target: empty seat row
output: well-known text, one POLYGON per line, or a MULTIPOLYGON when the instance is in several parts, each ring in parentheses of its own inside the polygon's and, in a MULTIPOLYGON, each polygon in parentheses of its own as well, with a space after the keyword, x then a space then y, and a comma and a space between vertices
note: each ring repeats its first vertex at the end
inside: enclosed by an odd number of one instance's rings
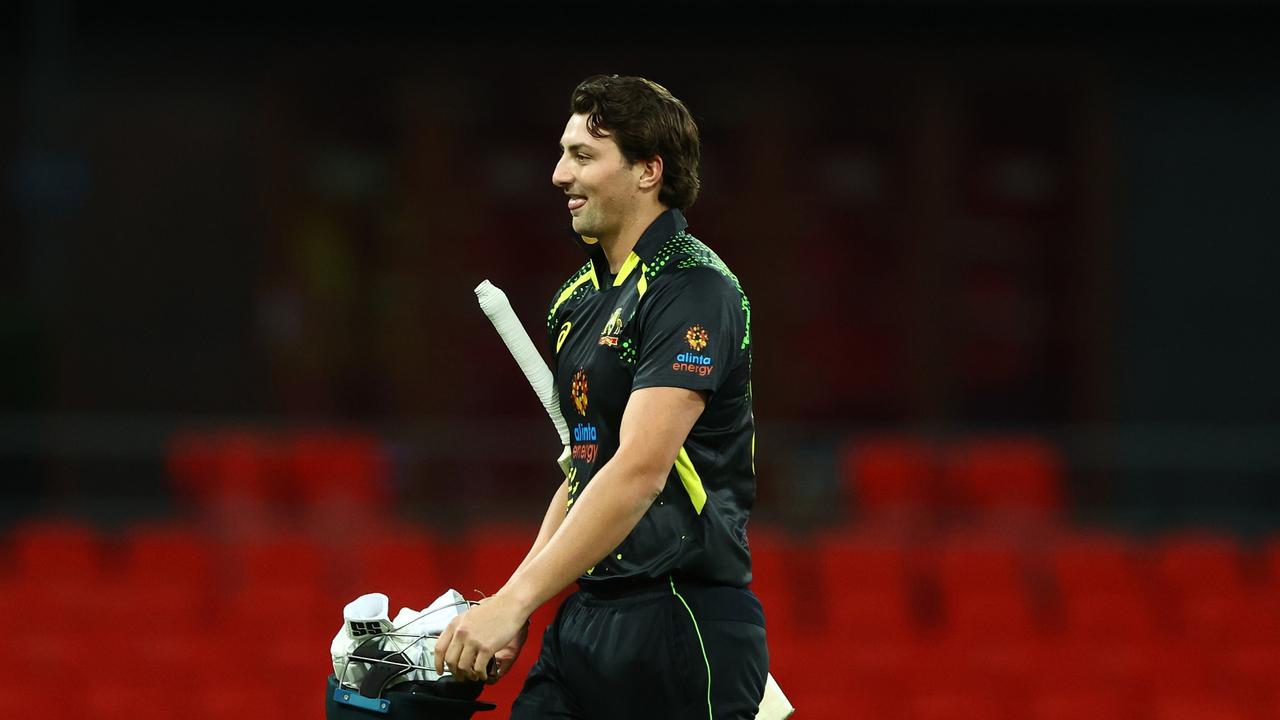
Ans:
POLYGON ((0 574, 0 584, 44 589, 46 595, 92 588, 94 592, 131 589, 163 596, 187 595, 233 597, 252 590, 295 590, 336 596, 380 590, 409 605, 420 593, 434 593, 423 604, 451 584, 470 596, 495 593, 518 564, 536 536, 536 527, 519 525, 475 526, 449 538, 417 527, 385 522, 375 531, 341 537, 287 530, 258 536, 226 538, 197 526, 178 524, 141 524, 109 537, 80 522, 68 520, 28 521, 10 530, 3 545, 6 562, 0 574))
POLYGON ((166 453, 166 470, 179 498, 201 506, 231 503, 308 507, 336 503, 351 509, 380 504, 389 496, 391 471, 387 448, 380 439, 365 433, 326 429, 273 432, 250 429, 222 428, 178 432, 171 438, 166 453))
POLYGON ((1059 532, 1046 536, 883 536, 851 531, 798 539, 764 532, 753 535, 754 588, 764 601, 771 625, 791 634, 821 633, 855 641, 908 638, 928 633, 981 640, 1043 636, 1134 639, 1177 637, 1227 644, 1253 637, 1280 638, 1280 540, 1251 550, 1228 538, 1195 534, 1175 535, 1148 543, 1096 533, 1059 532))
MULTIPOLYGON (((1045 536, 960 534, 882 536, 851 530, 795 538, 760 528, 750 533, 755 567, 754 589, 765 601, 772 622, 796 631, 831 626, 844 633, 894 634, 934 627, 980 635, 1058 630, 1096 635, 1150 636, 1177 629, 1219 635, 1279 632, 1273 593, 1280 587, 1280 539, 1255 551, 1226 536, 1187 533, 1147 542, 1099 533, 1060 532, 1045 536)), ((475 597, 497 591, 524 556, 537 531, 530 525, 478 525, 449 538, 414 527, 383 527, 378 531, 341 538, 290 531, 229 541, 187 525, 143 525, 110 540, 79 522, 26 522, 8 534, 8 561, 0 581, 43 588, 52 599, 63 588, 91 587, 150 592, 158 598, 217 596, 231 598, 262 591, 344 595, 379 590, 398 598, 452 585, 475 597)))
MULTIPOLYGON (((1186 533, 1150 540, 1086 532, 902 535, 846 529, 799 537, 755 527, 750 534, 756 565, 755 589, 765 604, 770 631, 771 667, 795 703, 811 717, 935 717, 1134 717, 1167 720, 1196 717, 1259 720, 1276 705, 1280 674, 1280 538, 1253 548, 1227 536, 1186 533)), ((393 606, 423 606, 448 584, 473 597, 496 590, 523 556, 536 531, 531 526, 474 526, 454 539, 407 526, 346 539, 291 533, 232 541, 183 525, 136 526, 115 537, 70 521, 31 521, 5 534, 6 570, 0 574, 0 614, 34 619, 36 632, 13 633, 5 640, 23 661, 3 680, 46 695, 78 677, 75 697, 56 696, 74 710, 62 717, 137 717, 208 716, 210 709, 319 718, 319 688, 327 671, 326 654, 344 603, 361 592, 387 591, 393 606), (149 699, 133 714, 119 710, 149 699)), ((528 668, 554 603, 541 611, 518 674, 528 668)), ((515 682, 487 690, 490 698, 507 704, 519 688, 515 682)), ((1 707, 0 716, 24 716, 1 707)))
MULTIPOLYGON (((1280 661, 1273 659, 1267 674, 1235 678, 1191 652, 1156 646, 1113 658, 1098 648, 1010 649, 1002 653, 967 653, 963 647, 928 645, 878 648, 861 652, 855 647, 813 646, 794 648, 781 638, 771 637, 771 670, 803 716, 843 718, 1067 718, 1169 720, 1262 720, 1278 717, 1280 690, 1274 682, 1280 661)), ((231 711, 246 717, 322 718, 320 689, 329 670, 326 638, 288 636, 266 627, 257 639, 211 632, 175 637, 158 632, 135 644, 113 643, 105 636, 56 633, 37 644, 32 637, 21 637, 9 647, 21 660, 0 679, 0 717, 83 718, 212 718, 231 711), (59 652, 53 645, 91 647, 77 663, 52 664, 59 652), (33 703, 38 703, 39 715, 31 715, 33 703)), ((539 647, 535 633, 510 680, 486 689, 483 698, 499 704, 498 717, 503 717, 539 647)))
POLYGON ((1064 506, 1066 466, 1061 453, 1050 441, 1034 436, 986 436, 943 441, 907 434, 853 436, 839 448, 840 476, 851 516, 867 517, 882 514, 942 514, 987 513, 1019 514, 1042 519, 1056 515, 1064 506))

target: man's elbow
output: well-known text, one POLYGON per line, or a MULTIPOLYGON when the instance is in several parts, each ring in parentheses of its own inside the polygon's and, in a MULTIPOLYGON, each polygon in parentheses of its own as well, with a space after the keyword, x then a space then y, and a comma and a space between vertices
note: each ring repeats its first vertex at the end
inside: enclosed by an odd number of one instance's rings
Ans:
POLYGON ((665 487, 670 468, 663 468, 651 466, 636 474, 638 482, 636 483, 638 492, 642 492, 646 504, 650 504, 657 499, 665 487))
POLYGON ((658 497, 665 487, 672 464, 663 462, 646 454, 638 454, 620 453, 616 459, 624 461, 625 474, 630 480, 630 484, 638 493, 642 493, 645 500, 650 503, 658 497))
POLYGON ((656 501, 666 486, 667 473, 663 473, 653 473, 648 476, 644 485, 646 506, 656 501))

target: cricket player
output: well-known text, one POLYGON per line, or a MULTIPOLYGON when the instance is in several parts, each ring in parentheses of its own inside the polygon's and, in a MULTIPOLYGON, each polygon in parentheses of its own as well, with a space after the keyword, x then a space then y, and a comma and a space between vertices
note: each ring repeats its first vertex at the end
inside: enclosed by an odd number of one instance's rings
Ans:
POLYGON ((767 682, 768 658, 762 606, 749 588, 752 564, 745 531, 756 492, 750 374, 752 346, 749 303, 737 279, 713 251, 690 233, 684 215, 699 193, 700 131, 686 107, 665 88, 641 77, 589 77, 574 90, 552 182, 562 190, 575 233, 588 261, 553 295, 546 326, 561 411, 571 430, 571 468, 552 500, 531 550, 500 591, 450 624, 436 645, 436 664, 464 678, 493 680, 509 670, 526 638, 528 619, 535 609, 576 580, 579 589, 563 603, 545 634, 540 654, 513 707, 512 718, 754 718, 767 682))

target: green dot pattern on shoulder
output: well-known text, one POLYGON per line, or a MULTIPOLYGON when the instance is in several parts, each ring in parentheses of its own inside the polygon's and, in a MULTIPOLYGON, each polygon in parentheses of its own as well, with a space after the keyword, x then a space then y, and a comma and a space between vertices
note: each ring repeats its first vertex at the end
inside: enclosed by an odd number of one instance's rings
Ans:
POLYGON ((737 277, 713 250, 686 231, 680 231, 663 245, 655 255, 654 262, 647 267, 645 273, 647 281, 652 282, 673 260, 675 269, 690 269, 704 267, 715 269, 732 282, 739 294, 744 315, 745 330, 740 349, 745 351, 751 344, 751 321, 750 304, 737 277))

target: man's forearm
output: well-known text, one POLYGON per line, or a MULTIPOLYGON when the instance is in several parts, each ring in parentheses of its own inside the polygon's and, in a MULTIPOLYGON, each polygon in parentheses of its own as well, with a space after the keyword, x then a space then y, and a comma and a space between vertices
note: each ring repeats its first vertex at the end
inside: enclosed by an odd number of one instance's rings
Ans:
POLYGON ((640 520, 658 495, 666 478, 666 471, 629 465, 617 455, 590 482, 575 502, 574 511, 565 516, 559 527, 540 550, 530 555, 499 593, 509 595, 529 614, 594 565, 624 540, 640 520))
POLYGON ((538 534, 528 553, 513 573, 517 573, 527 565, 542 549, 563 523, 566 513, 566 505, 568 497, 568 482, 566 479, 553 496, 547 509, 538 534))

